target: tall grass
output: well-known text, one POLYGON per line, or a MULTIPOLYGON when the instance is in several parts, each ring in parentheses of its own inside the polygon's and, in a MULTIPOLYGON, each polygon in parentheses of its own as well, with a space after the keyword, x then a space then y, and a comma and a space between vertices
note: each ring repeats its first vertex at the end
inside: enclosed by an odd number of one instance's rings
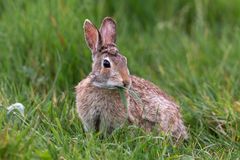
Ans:
POLYGON ((207 0, 190 1, 186 0, 178 1, 173 0, 165 1, 145 1, 141 0, 119 1, 62 0, 34 0, 0 0, 0 7, 0 138, 0 159, 165 159, 235 159, 240 157, 240 130, 239 126, 240 122, 239 114, 240 110, 240 76, 239 72, 240 64, 240 2, 236 0, 229 1, 219 0, 215 1, 207 0), (190 137, 187 143, 177 145, 172 143, 171 140, 160 135, 148 134, 132 126, 117 130, 111 137, 102 140, 95 134, 85 134, 75 110, 75 103, 74 86, 91 71, 91 56, 90 52, 85 44, 82 27, 84 19, 88 18, 99 27, 104 16, 112 16, 117 22, 118 37, 117 42, 120 52, 128 58, 128 64, 131 73, 152 81, 175 98, 181 106, 181 111, 189 131, 190 137), (20 102, 25 105, 25 118, 18 115, 7 116, 6 107, 15 102, 20 102))

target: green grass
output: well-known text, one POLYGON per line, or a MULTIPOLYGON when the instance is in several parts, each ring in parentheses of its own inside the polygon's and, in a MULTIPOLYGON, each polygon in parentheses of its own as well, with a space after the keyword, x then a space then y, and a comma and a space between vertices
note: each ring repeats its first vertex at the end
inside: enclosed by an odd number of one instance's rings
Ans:
POLYGON ((209 0, 181 1, 151 1, 147 2, 142 0, 119 1, 61 0, 38 0, 34 1, 26 0, 0 0, 0 159, 140 159, 236 159, 240 157, 240 54, 240 2, 236 0, 229 1, 221 0, 213 1, 209 0), (112 16, 117 20, 118 34, 118 46, 120 50, 128 59, 129 68, 131 73, 152 81, 173 97, 181 106, 181 111, 190 136, 188 142, 181 144, 174 144, 169 138, 154 134, 146 134, 141 130, 132 126, 117 130, 109 137, 101 140, 97 134, 84 134, 81 123, 76 113, 74 87, 82 79, 91 71, 91 55, 85 43, 82 28, 84 19, 88 18, 99 27, 104 16, 112 16), (25 107, 25 118, 18 114, 7 116, 7 106, 20 101, 25 107))

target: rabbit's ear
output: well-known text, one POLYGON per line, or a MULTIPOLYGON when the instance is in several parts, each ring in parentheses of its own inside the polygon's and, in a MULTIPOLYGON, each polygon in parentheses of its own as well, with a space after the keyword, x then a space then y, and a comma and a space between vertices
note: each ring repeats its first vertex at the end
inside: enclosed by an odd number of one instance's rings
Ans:
POLYGON ((115 21, 111 18, 109 17, 105 17, 103 21, 102 22, 100 29, 100 32, 103 40, 103 44, 108 44, 115 43, 116 41, 116 25, 115 21))
POLYGON ((84 23, 83 29, 84 28, 85 39, 89 47, 93 53, 100 47, 101 43, 101 37, 99 32, 97 28, 87 19, 86 19, 84 23))

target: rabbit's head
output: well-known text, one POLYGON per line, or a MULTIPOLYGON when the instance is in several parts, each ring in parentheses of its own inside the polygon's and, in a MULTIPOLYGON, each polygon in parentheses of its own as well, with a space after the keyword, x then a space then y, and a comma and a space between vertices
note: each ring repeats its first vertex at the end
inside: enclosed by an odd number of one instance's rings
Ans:
POLYGON ((110 17, 106 17, 102 22, 101 26, 99 30, 88 20, 85 20, 83 28, 84 26, 85 39, 92 53, 92 58, 93 60, 91 77, 92 77, 91 81, 93 85, 102 88, 112 89, 121 88, 129 88, 131 81, 127 64, 127 60, 124 56, 119 53, 118 49, 115 44, 116 40, 116 24, 114 20, 110 17))

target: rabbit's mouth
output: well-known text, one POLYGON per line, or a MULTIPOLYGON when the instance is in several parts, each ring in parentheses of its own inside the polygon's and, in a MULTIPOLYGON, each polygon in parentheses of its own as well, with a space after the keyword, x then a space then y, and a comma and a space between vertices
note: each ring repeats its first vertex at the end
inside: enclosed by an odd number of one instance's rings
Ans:
POLYGON ((93 82, 93 85, 100 88, 109 89, 126 89, 128 88, 123 85, 125 84, 120 83, 105 83, 93 82))

